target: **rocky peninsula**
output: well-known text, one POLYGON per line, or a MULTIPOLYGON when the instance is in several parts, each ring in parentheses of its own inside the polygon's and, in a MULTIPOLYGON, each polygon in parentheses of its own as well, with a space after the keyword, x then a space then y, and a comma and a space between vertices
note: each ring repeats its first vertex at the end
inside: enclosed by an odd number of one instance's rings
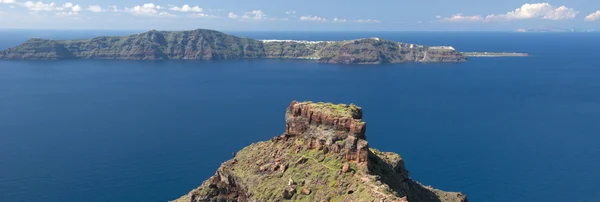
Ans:
POLYGON ((403 160, 398 154, 371 149, 366 138, 366 123, 362 121, 362 109, 356 105, 304 102, 293 101, 287 109, 285 116, 286 120, 285 131, 282 135, 274 137, 269 141, 255 143, 234 154, 233 159, 223 163, 214 176, 205 181, 202 185, 176 200, 174 202, 210 202, 225 201, 229 202, 268 201, 329 201, 352 202, 356 201, 417 202, 468 202, 466 196, 458 192, 446 192, 423 185, 409 178, 409 173, 405 168, 403 160))
POLYGON ((212 30, 199 29, 187 31, 160 31, 152 30, 147 32, 126 36, 106 36, 80 40, 56 40, 33 38, 15 47, 0 51, 0 59, 9 60, 54 60, 77 59, 124 60, 219 60, 242 59, 279 58, 294 59, 307 59, 316 60, 320 63, 345 64, 372 64, 418 62, 466 62, 466 57, 452 47, 442 46, 425 46, 391 41, 378 38, 369 38, 341 41, 316 41, 274 40, 258 40, 234 36, 212 30))

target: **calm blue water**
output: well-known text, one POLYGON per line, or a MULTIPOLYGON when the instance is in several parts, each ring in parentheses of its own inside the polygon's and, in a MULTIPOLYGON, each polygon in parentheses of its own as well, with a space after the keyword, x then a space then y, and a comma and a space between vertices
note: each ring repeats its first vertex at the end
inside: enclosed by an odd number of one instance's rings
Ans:
MULTIPOLYGON (((284 132, 284 109, 292 99, 354 103, 363 107, 368 125, 367 136, 372 147, 401 154, 414 179, 441 189, 466 193, 471 201, 597 201, 600 164, 600 61, 596 58, 600 49, 600 34, 437 33, 366 33, 295 33, 274 32, 270 33, 235 33, 247 37, 327 40, 377 36, 394 40, 433 45, 452 45, 463 51, 507 51, 530 52, 533 58, 476 58, 465 64, 415 64, 364 66, 321 65, 309 61, 261 60, 212 62, 172 61, 0 61, 0 201, 166 201, 184 195, 214 173, 221 162, 231 158, 232 153, 253 142, 265 140, 284 132)), ((0 48, 5 48, 44 32, 26 31, 0 31, 0 48)), ((45 32, 48 37, 95 36, 95 32, 45 32)))

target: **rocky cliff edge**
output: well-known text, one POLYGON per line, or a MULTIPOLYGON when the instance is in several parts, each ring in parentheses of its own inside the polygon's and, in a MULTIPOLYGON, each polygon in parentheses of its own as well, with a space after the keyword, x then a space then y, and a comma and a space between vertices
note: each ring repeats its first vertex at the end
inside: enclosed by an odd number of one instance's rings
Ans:
POLYGON ((219 201, 236 202, 263 201, 320 201, 369 202, 373 201, 400 202, 467 202, 466 196, 458 192, 445 192, 421 184, 410 179, 403 160, 398 154, 379 151, 369 147, 365 134, 367 125, 362 120, 362 109, 355 105, 303 102, 293 101, 286 111, 286 132, 268 141, 253 144, 236 153, 234 158, 222 164, 215 174, 200 186, 174 202, 215 202, 219 201))
POLYGON ((33 38, 15 47, 0 51, 0 59, 9 60, 54 60, 77 59, 126 60, 222 60, 245 59, 274 58, 297 59, 307 59, 316 60, 320 63, 345 64, 371 64, 421 62, 466 62, 467 58, 450 47, 429 47, 390 41, 377 38, 361 39, 342 41, 317 42, 286 40, 257 40, 229 35, 218 31, 201 29, 186 31, 160 31, 152 30, 147 32, 126 36, 104 36, 91 39, 73 40, 54 40, 33 38))

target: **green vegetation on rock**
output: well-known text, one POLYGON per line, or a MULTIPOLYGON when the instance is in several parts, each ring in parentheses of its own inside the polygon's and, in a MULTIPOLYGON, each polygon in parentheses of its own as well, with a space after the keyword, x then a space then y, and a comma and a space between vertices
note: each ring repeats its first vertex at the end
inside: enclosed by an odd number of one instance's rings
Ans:
POLYGON ((309 106, 311 109, 323 112, 332 116, 333 117, 339 117, 352 118, 357 116, 362 113, 361 108, 353 104, 348 105, 344 104, 337 104, 320 102, 316 103, 310 102, 302 102, 297 104, 301 105, 309 106))
POLYGON ((6 50, 4 56, 0 56, 0 58, 7 59, 107 59, 142 60, 182 59, 193 60, 212 60, 227 59, 260 58, 264 56, 264 52, 261 41, 236 37, 212 30, 208 30, 198 29, 198 30, 174 32, 156 31, 154 30, 143 33, 126 36, 122 36, 108 37, 104 36, 86 40, 60 40, 32 39, 14 48, 6 50))
MULTIPOLYGON (((411 180, 401 157, 397 154, 369 148, 365 139, 356 139, 364 137, 353 136, 353 130, 343 125, 332 127, 331 122, 312 122, 304 115, 298 115, 299 111, 319 112, 324 111, 330 114, 318 114, 318 116, 327 117, 331 120, 347 120, 349 113, 362 110, 357 106, 340 104, 304 102, 299 103, 294 101, 286 112, 287 131, 295 131, 275 137, 270 141, 255 143, 234 154, 234 158, 222 164, 214 176, 207 180, 199 187, 179 198, 174 202, 235 202, 253 201, 257 202, 278 201, 302 201, 311 202, 315 201, 354 202, 388 201, 399 202, 467 202, 466 196, 461 193, 440 191, 411 180), (345 147, 340 147, 322 140, 328 138, 332 133, 348 143, 345 147), (365 154, 365 158, 357 158, 357 154, 365 154), (332 113, 340 117, 330 117, 332 113), (320 127, 313 124, 325 124, 320 127), (310 122, 310 129, 305 128, 310 122)), ((356 118, 352 122, 364 123, 356 118)))
POLYGON ((463 62, 467 59, 460 53, 452 49, 445 49, 425 47, 378 39, 379 38, 342 41, 314 42, 285 40, 277 41, 261 41, 247 38, 237 37, 212 30, 199 29, 188 31, 160 31, 152 30, 147 32, 126 36, 105 36, 82 40, 64 40, 32 39, 15 47, 0 52, 0 59, 23 60, 93 59, 144 60, 164 60, 168 59, 185 60, 218 60, 241 59, 270 58, 303 59, 310 59, 317 60, 322 63, 357 64, 369 64, 419 62, 463 62))

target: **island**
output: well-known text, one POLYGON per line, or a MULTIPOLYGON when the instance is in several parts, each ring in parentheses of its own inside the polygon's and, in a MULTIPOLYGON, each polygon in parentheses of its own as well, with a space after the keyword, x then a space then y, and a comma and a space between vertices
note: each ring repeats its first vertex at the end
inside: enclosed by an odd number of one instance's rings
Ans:
POLYGON ((345 64, 372 64, 418 62, 463 62, 467 61, 466 57, 452 47, 446 46, 425 46, 391 41, 378 38, 368 38, 340 41, 309 41, 287 40, 259 40, 229 35, 218 31, 203 29, 186 31, 160 31, 152 30, 147 32, 126 36, 106 36, 80 40, 55 40, 36 38, 31 39, 15 47, 0 51, 0 59, 7 60, 55 60, 76 59, 143 60, 216 60, 273 58, 298 59, 305 59, 316 60, 320 63, 345 64))
POLYGON ((275 201, 304 201, 319 202, 323 201, 350 202, 375 201, 398 202, 468 202, 467 197, 463 193, 442 191, 422 184, 410 178, 403 159, 398 154, 380 151, 369 146, 366 137, 366 123, 362 121, 363 109, 355 105, 293 101, 286 110, 285 119, 285 132, 267 141, 255 143, 233 154, 233 159, 224 162, 217 170, 215 174, 196 188, 173 202, 239 202, 254 201, 258 202, 275 201))
POLYGON ((514 56, 529 56, 523 53, 459 52, 450 46, 427 46, 386 40, 375 37, 350 40, 336 41, 271 40, 258 40, 242 37, 238 37, 213 30, 201 29, 186 31, 161 31, 151 30, 147 32, 125 36, 103 36, 90 39, 72 40, 56 40, 36 38, 31 39, 15 47, 0 51, 0 60, 52 60, 85 59, 108 60, 222 60, 245 59, 298 59, 315 60, 320 63, 341 64, 421 63, 438 62, 452 63, 467 62, 467 57, 514 56))

